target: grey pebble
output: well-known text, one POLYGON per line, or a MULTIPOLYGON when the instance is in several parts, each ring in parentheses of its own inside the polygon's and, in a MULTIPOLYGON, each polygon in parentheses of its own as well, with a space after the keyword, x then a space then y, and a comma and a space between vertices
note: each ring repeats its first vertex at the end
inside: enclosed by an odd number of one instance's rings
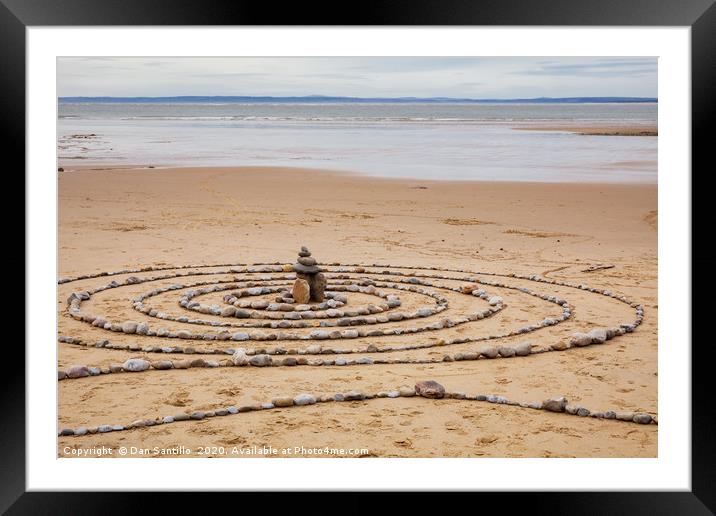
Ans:
POLYGON ((315 404, 316 402, 316 398, 309 394, 303 394, 296 396, 293 400, 294 404, 299 406, 315 404))
POLYGON ((648 424, 652 422, 652 416, 648 414, 644 413, 636 413, 633 417, 633 422, 640 424, 648 424))
POLYGON ((126 361, 122 366, 125 371, 132 372, 140 372, 149 369, 150 364, 147 360, 141 359, 130 359, 126 361))

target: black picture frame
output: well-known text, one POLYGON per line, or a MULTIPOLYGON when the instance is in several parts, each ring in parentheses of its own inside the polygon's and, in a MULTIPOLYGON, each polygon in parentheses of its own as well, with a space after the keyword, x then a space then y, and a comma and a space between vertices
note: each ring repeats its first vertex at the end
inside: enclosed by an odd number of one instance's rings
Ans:
MULTIPOLYGON (((2 123, 6 155, 12 156, 15 166, 25 168, 25 29, 30 26, 191 25, 369 25, 518 26, 522 25, 573 26, 691 26, 692 46, 692 234, 713 234, 703 202, 711 190, 694 187, 698 167, 702 178, 714 169, 708 159, 709 148, 713 146, 707 124, 713 123, 716 104, 713 93, 716 79, 716 0, 442 0, 406 0, 362 1, 354 7, 320 0, 309 4, 286 2, 274 5, 267 2, 171 0, 0 0, 0 52, 2 123)), ((698 341, 695 323, 692 327, 692 488, 691 492, 485 493, 478 495, 499 503, 502 511, 525 507, 533 514, 585 513, 602 514, 712 514, 716 509, 716 448, 713 394, 709 381, 712 375, 711 341, 698 341)), ((158 504, 164 511, 179 502, 185 511, 197 506, 206 510, 208 495, 195 497, 172 494, 129 493, 25 492, 25 366, 25 352, 21 347, 8 341, 3 352, 7 361, 3 373, 0 472, 0 510, 12 514, 133 514, 158 504)), ((699 271, 713 270, 714 260, 697 256, 698 247, 709 245, 703 238, 692 243, 692 278, 699 271)), ((355 493, 343 499, 341 512, 372 510, 362 495, 355 493)), ((693 300, 692 323, 706 321, 713 303, 693 300)), ((331 511, 330 502, 323 507, 313 506, 314 512, 331 511)), ((675 343, 687 350, 691 342, 675 343)))

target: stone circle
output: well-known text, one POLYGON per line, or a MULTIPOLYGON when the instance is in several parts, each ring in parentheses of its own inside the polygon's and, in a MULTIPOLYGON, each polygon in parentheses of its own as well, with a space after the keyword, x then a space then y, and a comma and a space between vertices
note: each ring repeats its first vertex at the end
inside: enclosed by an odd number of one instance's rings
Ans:
MULTIPOLYGON (((518 359, 545 352, 575 352, 580 348, 599 345, 637 330, 644 318, 643 306, 615 292, 533 275, 380 264, 318 264, 305 246, 294 265, 283 263, 192 265, 172 267, 147 267, 61 278, 58 283, 66 300, 66 313, 75 323, 57 338, 63 344, 142 353, 137 357, 102 368, 77 364, 58 372, 58 381, 92 381, 93 375, 133 373, 164 374, 191 374, 184 369, 222 367, 360 367, 387 364, 442 364, 462 361, 518 359), (571 320, 576 307, 565 298, 549 292, 551 286, 604 296, 633 308, 635 319, 607 327, 585 328, 542 346, 524 337, 571 320), (532 322, 496 332, 481 331, 481 321, 496 317, 519 299, 533 299, 544 313, 532 322), (120 320, 97 312, 96 298, 111 305, 123 303, 134 311, 132 317, 120 320), (295 281, 311 274, 322 290, 320 300, 295 294, 295 281), (422 350, 432 351, 443 350, 439 356, 391 358, 394 353, 422 350), (189 357, 180 361, 149 356, 180 352, 189 357), (451 353, 450 345, 475 344, 475 348, 451 353), (112 334, 128 335, 134 343, 118 342, 112 334), (203 357, 218 354, 216 361, 203 357), (447 330, 465 328, 458 334, 447 330), (133 293, 123 297, 125 288, 133 293)), ((236 406, 151 417, 138 413, 139 419, 119 425, 99 425, 94 432, 111 432, 262 410, 305 406, 334 401, 366 402, 375 399, 421 398, 474 401, 640 424, 657 424, 655 415, 639 412, 592 411, 584 406, 572 405, 561 394, 542 401, 515 402, 498 395, 455 393, 428 378, 413 386, 391 386, 373 394, 351 389, 342 393, 290 393, 258 405, 236 406)), ((91 428, 59 429, 60 436, 93 434, 91 428)))

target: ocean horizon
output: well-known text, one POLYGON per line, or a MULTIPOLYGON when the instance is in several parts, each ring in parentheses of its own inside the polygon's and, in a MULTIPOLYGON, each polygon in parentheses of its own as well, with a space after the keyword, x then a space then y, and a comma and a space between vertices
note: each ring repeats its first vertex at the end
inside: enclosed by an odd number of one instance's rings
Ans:
POLYGON ((329 101, 273 102, 277 97, 260 97, 261 101, 245 102, 246 97, 232 97, 233 102, 216 102, 217 97, 202 97, 203 101, 173 101, 178 97, 164 97, 162 102, 145 102, 123 96, 97 101, 69 102, 66 96, 58 104, 58 166, 78 165, 217 166, 286 166, 349 171, 371 176, 399 178, 506 181, 656 183, 657 138, 650 136, 605 136, 576 134, 565 127, 657 127, 658 102, 464 102, 446 101, 364 102, 329 101), (557 126, 565 130, 522 130, 557 126))
POLYGON ((624 97, 620 96, 604 97, 550 97, 489 99, 444 97, 361 97, 317 95, 295 96, 185 96, 58 96, 58 103, 210 103, 214 102, 229 103, 322 103, 475 103, 498 104, 552 104, 573 103, 580 104, 603 103, 657 103, 659 99, 652 97, 624 97))

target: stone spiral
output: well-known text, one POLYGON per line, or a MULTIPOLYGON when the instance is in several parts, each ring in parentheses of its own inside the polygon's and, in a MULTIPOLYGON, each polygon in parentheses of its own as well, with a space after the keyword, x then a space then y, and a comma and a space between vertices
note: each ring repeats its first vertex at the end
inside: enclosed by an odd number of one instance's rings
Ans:
MULTIPOLYGON (((278 263, 191 265, 175 267, 147 267, 62 278, 57 282, 66 301, 63 315, 73 319, 72 332, 63 331, 57 339, 64 344, 143 353, 158 359, 133 358, 104 368, 77 364, 58 372, 58 380, 90 378, 96 375, 153 371, 167 372, 195 367, 278 367, 361 366, 518 358, 537 353, 558 352, 589 345, 599 345, 637 329, 644 318, 643 306, 615 292, 533 275, 509 274, 442 268, 376 264, 322 264, 321 269, 326 281, 325 298, 320 302, 296 303, 289 294, 296 274, 290 265, 278 263), (577 308, 565 298, 550 292, 550 286, 604 296, 634 309, 634 319, 607 327, 588 328, 539 347, 528 341, 498 344, 493 341, 525 337, 569 320, 577 308), (539 304, 539 312, 529 324, 520 323, 501 332, 484 330, 483 322, 520 304, 505 301, 503 292, 539 304), (396 352, 441 350, 440 356, 393 357, 396 352), (449 346, 475 343, 475 349, 452 353, 449 346), (164 360, 161 354, 185 354, 186 360, 164 360), (123 311, 118 317, 105 314, 120 307, 123 311), (216 359, 191 357, 197 355, 216 355, 216 359)), ((422 395, 420 390, 403 388, 371 393, 302 394, 251 406, 140 419, 130 423, 60 430, 60 435, 83 435, 244 412, 333 401, 358 401, 376 398, 422 395)), ((556 398, 539 402, 514 402, 499 396, 447 392, 440 399, 474 400, 562 412, 569 414, 655 424, 653 415, 589 411, 556 398)))

